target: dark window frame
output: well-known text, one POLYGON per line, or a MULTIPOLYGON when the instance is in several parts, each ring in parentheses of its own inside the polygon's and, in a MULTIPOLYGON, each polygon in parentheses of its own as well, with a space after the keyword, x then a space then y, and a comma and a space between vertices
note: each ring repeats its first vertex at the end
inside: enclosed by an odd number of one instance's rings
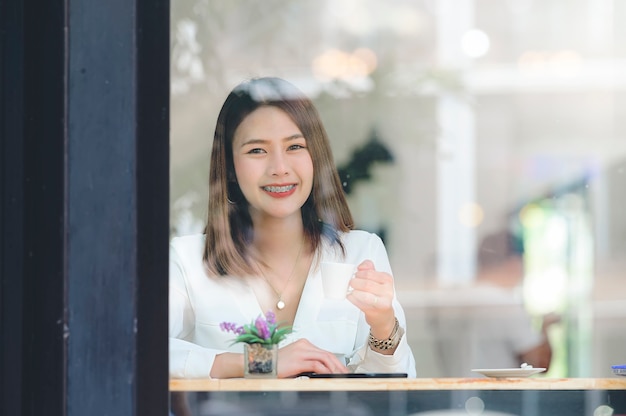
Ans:
POLYGON ((90 413, 136 415, 168 415, 167 264, 169 229, 169 0, 148 0, 67 2, 60 0, 0 0, 0 229, 0 339, 0 414, 33 415, 81 415, 90 413))

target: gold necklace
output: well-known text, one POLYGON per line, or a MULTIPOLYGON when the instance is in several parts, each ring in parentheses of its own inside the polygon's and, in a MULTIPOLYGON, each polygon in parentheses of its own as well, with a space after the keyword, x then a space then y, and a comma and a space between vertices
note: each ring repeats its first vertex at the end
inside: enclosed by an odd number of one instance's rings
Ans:
POLYGON ((293 277, 296 269, 303 249, 304 243, 304 238, 298 252, 294 265, 282 291, 278 292, 270 282, 263 271, 263 269, 257 262, 257 266, 259 269, 263 278, 269 286, 275 293, 277 295, 278 299, 276 303, 276 309, 280 310, 284 309, 286 305, 282 298, 282 293, 285 291, 293 277))

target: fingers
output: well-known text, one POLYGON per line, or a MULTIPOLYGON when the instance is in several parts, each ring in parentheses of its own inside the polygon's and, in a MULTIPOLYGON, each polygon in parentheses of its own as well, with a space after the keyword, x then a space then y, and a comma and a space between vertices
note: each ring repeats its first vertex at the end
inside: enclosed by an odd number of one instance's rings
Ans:
POLYGON ((354 277, 350 282, 352 290, 348 295, 347 299, 363 312, 373 334, 377 334, 383 337, 388 335, 395 321, 395 312, 393 308, 394 292, 394 284, 393 277, 388 273, 376 271, 372 262, 367 260, 359 265, 354 277))
POLYGON ((357 307, 365 312, 372 310, 384 310, 392 307, 393 298, 393 294, 380 293, 376 294, 369 291, 366 291, 354 289, 346 297, 357 307))
POLYGON ((387 273, 377 271, 373 269, 365 268, 367 269, 360 269, 356 272, 354 278, 349 282, 352 289, 350 296, 352 300, 356 301, 355 305, 361 309, 365 307, 390 308, 394 295, 394 290, 393 279, 391 275, 387 273))
POLYGON ((291 377, 304 372, 329 373, 348 373, 347 367, 333 354, 315 346, 305 339, 301 339, 279 350, 278 373, 278 377, 291 377))
POLYGON ((371 261, 367 260, 357 266, 357 271, 353 277, 363 279, 383 284, 384 283, 393 283, 393 279, 391 275, 384 272, 376 271, 371 261))
POLYGON ((364 260, 364 261, 360 263, 357 267, 357 270, 375 270, 375 268, 374 263, 370 260, 364 260))

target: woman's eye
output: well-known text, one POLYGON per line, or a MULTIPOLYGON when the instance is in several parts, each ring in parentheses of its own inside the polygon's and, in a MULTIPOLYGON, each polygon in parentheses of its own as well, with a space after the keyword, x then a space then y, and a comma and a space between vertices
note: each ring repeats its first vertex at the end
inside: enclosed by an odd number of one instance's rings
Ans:
POLYGON ((299 144, 293 144, 288 147, 288 150, 294 150, 305 149, 306 147, 306 146, 299 144))
POLYGON ((254 149, 250 149, 247 153, 252 154, 258 154, 265 153, 265 150, 261 148, 252 148, 254 149))

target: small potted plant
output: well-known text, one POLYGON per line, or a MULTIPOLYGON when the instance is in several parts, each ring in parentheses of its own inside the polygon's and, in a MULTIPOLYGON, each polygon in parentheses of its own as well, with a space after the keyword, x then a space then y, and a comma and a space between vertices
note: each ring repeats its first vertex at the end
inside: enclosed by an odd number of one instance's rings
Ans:
POLYGON ((228 322, 224 322, 220 324, 220 328, 226 332, 231 332, 237 335, 232 343, 244 342, 244 377, 249 378, 271 378, 277 376, 277 368, 278 346, 279 342, 285 338, 285 336, 291 332, 291 327, 279 327, 275 315, 272 311, 268 311, 265 316, 260 315, 255 320, 248 324, 241 326, 228 322))

